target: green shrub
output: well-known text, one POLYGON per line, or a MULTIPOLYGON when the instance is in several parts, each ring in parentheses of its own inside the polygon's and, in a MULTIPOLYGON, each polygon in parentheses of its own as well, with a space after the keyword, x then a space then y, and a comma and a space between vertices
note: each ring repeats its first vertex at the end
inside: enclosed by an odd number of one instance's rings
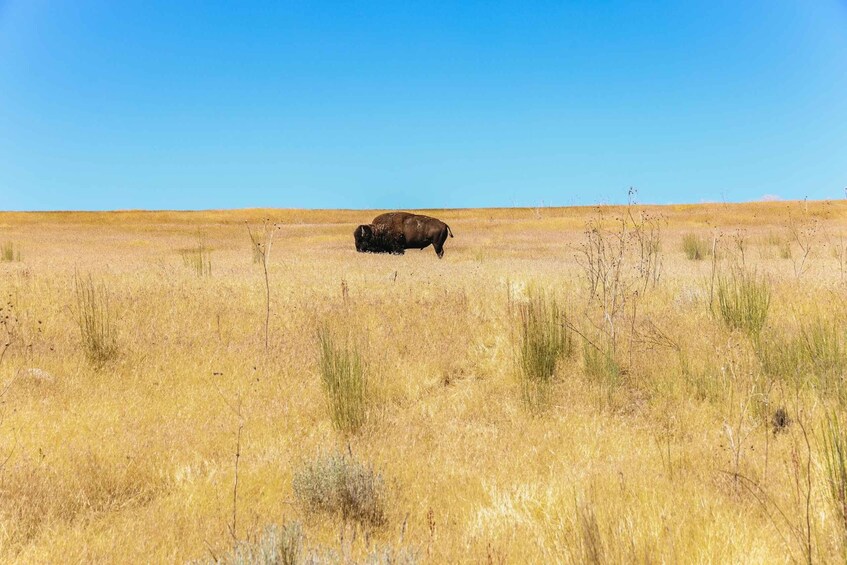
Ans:
POLYGON ((748 273, 738 269, 733 269, 729 276, 718 276, 716 287, 719 313, 727 327, 734 330, 742 330, 752 337, 758 336, 764 326, 767 316, 770 303, 770 283, 768 279, 755 273, 748 273))
POLYGON ((96 366, 101 366, 116 356, 118 350, 116 324, 110 309, 110 301, 107 289, 103 284, 95 284, 90 275, 85 279, 75 275, 76 313, 76 319, 85 352, 88 360, 96 366))
POLYGON ((0 246, 0 261, 7 262, 21 262, 21 253, 20 248, 16 248, 15 244, 12 241, 6 242, 0 246))
POLYGON ((518 348, 518 370, 523 400, 532 411, 542 409, 548 403, 557 364, 559 360, 572 354, 573 346, 571 334, 567 327, 567 319, 563 310, 554 298, 531 290, 528 301, 519 305, 520 329, 518 348))
POLYGON ((320 353, 320 371, 331 419, 335 428, 344 433, 354 433, 360 429, 366 419, 367 383, 363 362, 355 346, 338 347, 329 331, 322 327, 318 334, 320 353))
POLYGON ((292 485, 295 496, 304 509, 309 512, 340 513, 345 520, 352 520, 369 526, 381 526, 385 521, 385 512, 386 498, 384 482, 381 475, 372 468, 355 460, 350 456, 339 453, 318 457, 295 472, 292 485))
POLYGON ((683 250, 686 256, 689 260, 701 260, 711 253, 711 251, 706 240, 694 234, 685 234, 683 237, 682 244, 683 250))

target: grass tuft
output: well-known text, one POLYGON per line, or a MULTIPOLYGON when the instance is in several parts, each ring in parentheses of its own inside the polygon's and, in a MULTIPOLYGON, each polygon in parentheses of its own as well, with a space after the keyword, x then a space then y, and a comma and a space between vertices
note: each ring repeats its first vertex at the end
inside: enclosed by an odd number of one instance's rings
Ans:
POLYGON ((118 353, 116 324, 110 309, 110 301, 108 291, 104 284, 95 284, 91 276, 85 278, 75 275, 74 281, 76 297, 76 319, 86 356, 90 362, 96 366, 101 366, 115 357, 118 353))
POLYGON ((756 352, 766 374, 781 380, 788 380, 799 387, 811 384, 825 396, 834 397, 841 402, 847 400, 847 389, 844 382, 844 376, 847 369, 847 346, 845 342, 843 329, 837 320, 829 320, 819 317, 814 317, 806 323, 793 335, 771 331, 758 337, 755 344, 756 352))
POLYGON ((197 277, 211 276, 212 272, 211 251, 206 244, 204 236, 198 232, 197 243, 193 246, 180 251, 184 265, 195 273, 197 277))
POLYGON ((326 396, 331 419, 335 428, 344 433, 356 433, 365 422, 367 406, 367 382, 363 363, 360 355, 355 346, 339 347, 327 328, 322 328, 318 334, 320 353, 320 373, 326 396))
POLYGON ((847 358, 843 341, 843 332, 836 321, 829 321, 816 317, 812 322, 804 326, 801 331, 802 343, 805 350, 805 356, 815 376, 823 383, 833 383, 840 380, 847 366, 847 358))
POLYGON ((531 291, 527 301, 519 305, 520 323, 520 333, 518 347, 519 370, 522 398, 531 411, 541 410, 548 404, 557 363, 563 358, 571 355, 573 351, 573 343, 571 334, 568 329, 566 316, 562 308, 553 297, 537 291, 531 291))
POLYGON ((16 246, 13 242, 9 241, 0 245, 0 261, 5 262, 21 262, 21 253, 20 248, 16 246))
POLYGON ((752 337, 757 337, 763 329, 767 316, 770 303, 771 289, 769 280, 763 276, 759 276, 754 272, 750 273, 737 269, 733 269, 729 276, 718 276, 717 283, 718 311, 726 326, 733 330, 742 330, 752 337))
POLYGON ((695 234, 688 233, 683 236, 682 245, 684 253, 689 260, 701 260, 710 254, 710 249, 707 241, 695 234))
POLYGON ((364 525, 375 526, 384 525, 386 518, 386 496, 383 477, 370 466, 357 461, 353 457, 340 453, 336 453, 317 458, 307 463, 295 473, 292 484, 295 497, 307 512, 340 513, 345 521, 351 520, 364 525))

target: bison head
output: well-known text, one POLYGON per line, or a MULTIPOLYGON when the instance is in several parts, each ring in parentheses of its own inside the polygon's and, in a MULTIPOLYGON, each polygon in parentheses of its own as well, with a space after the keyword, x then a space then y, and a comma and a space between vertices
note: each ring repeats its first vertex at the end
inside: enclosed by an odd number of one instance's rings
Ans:
POLYGON ((356 228, 354 235, 355 243, 357 252, 366 252, 370 250, 371 245, 371 241, 373 238, 373 229, 371 225, 361 225, 356 228))
POLYGON ((388 226, 371 224, 358 226, 354 232, 354 236, 357 252, 404 254, 406 240, 402 233, 396 235, 388 226))

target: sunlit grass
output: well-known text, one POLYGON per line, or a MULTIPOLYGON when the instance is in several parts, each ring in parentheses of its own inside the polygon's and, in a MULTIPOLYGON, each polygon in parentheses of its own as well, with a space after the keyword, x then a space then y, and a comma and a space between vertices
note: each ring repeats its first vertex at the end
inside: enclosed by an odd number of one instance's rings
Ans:
POLYGON ((557 366, 561 360, 573 353, 573 340, 567 325, 567 318, 563 308, 554 297, 540 290, 533 289, 527 301, 518 305, 519 317, 519 331, 517 352, 520 382, 523 399, 529 409, 536 412, 544 409, 550 403, 550 396, 557 366))
MULTIPOLYGON (((810 254, 808 272, 799 280, 773 240, 793 203, 766 204, 650 207, 668 219, 661 236, 662 275, 654 287, 632 289, 618 309, 614 349, 604 337, 609 324, 591 304, 576 253, 594 209, 435 210, 456 232, 440 262, 430 251, 380 256, 356 254, 351 232, 373 212, 274 210, 92 214, 0 214, 24 260, 0 267, 0 300, 16 319, 0 327, 0 441, 0 562, 252 562, 265 558, 361 562, 394 559, 423 563, 624 562, 768 563, 804 560, 802 536, 808 516, 815 562, 842 562, 844 531, 840 505, 839 434, 847 406, 838 395, 846 368, 839 258, 829 251, 810 254), (266 279, 247 257, 245 223, 268 219, 281 225, 266 279), (769 254, 747 253, 744 274, 732 279, 733 249, 728 235, 741 226, 769 254), (682 251, 684 235, 716 232, 717 258, 691 262, 682 251), (200 242, 214 251, 214 277, 200 276, 174 252, 200 242), (525 385, 551 384, 542 418, 526 410, 525 385), (713 306, 710 310, 712 265, 716 270, 713 306)), ((829 234, 844 232, 847 202, 807 207, 829 234)), ((619 207, 601 209, 611 230, 619 207)))

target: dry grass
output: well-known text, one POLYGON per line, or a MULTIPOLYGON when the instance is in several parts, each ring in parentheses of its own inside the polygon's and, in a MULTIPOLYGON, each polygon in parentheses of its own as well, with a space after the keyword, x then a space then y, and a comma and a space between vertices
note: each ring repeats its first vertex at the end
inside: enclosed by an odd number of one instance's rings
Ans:
MULTIPOLYGON (((833 246, 847 233, 847 203, 769 204, 647 207, 648 217, 662 217, 661 231, 649 231, 646 246, 626 240, 637 260, 647 249, 652 274, 647 281, 637 261, 620 271, 625 300, 598 305, 576 253, 586 241, 586 224, 612 238, 623 208, 569 208, 435 211, 455 232, 440 262, 429 249, 400 256, 356 254, 351 232, 376 212, 271 210, 236 211, 0 214, 5 238, 26 250, 20 261, 0 262, 0 300, 10 320, 1 327, 0 407, 0 562, 179 562, 208 559, 251 563, 267 552, 292 560, 324 556, 356 562, 392 559, 423 562, 771 562, 843 560, 845 545, 843 503, 843 437, 826 422, 844 422, 845 335, 843 253, 833 246), (342 510, 314 512, 296 496, 296 478, 317 453, 353 453, 363 470, 376 469, 387 493, 379 527, 364 526, 342 510), (538 415, 522 409, 517 305, 531 298, 529 288, 565 303, 577 355, 553 355, 543 344, 559 341, 554 334, 538 334, 540 368, 554 367, 547 409, 538 415), (367 373, 367 425, 347 435, 333 425, 315 336, 323 326, 336 337, 333 352, 355 352, 367 373), (720 275, 741 264, 769 287, 766 316, 759 307, 750 326, 727 323, 709 307, 712 261, 720 275), (101 363, 86 347, 79 311, 86 304, 108 317, 117 352, 101 363), (253 265, 244 224, 257 225, 267 218, 280 226, 267 276, 253 265), (214 277, 198 276, 174 251, 196 241, 201 232, 205 250, 214 249, 214 277), (681 242, 687 233, 711 242, 717 232, 718 254, 705 261, 688 261, 681 242), (779 257, 792 220, 817 229, 793 242, 792 261, 779 257), (234 445, 241 425, 236 531, 233 524, 234 445)), ((738 287, 717 277, 729 301, 738 287)))
POLYGON ((329 330, 324 327, 319 330, 318 339, 320 350, 320 373, 327 399, 328 412, 334 425, 339 431, 349 434, 357 432, 365 422, 367 405, 367 383, 364 366, 359 353, 352 345, 340 346, 336 343, 329 330))
POLYGON ((94 366, 100 367, 115 357, 118 351, 116 321, 110 307, 110 297, 107 288, 104 283, 95 283, 91 276, 84 277, 74 274, 74 285, 76 294, 75 313, 82 345, 88 359, 94 366))
POLYGON ((517 351, 518 373, 521 386, 522 397, 530 411, 539 412, 546 408, 549 402, 554 378, 557 366, 564 358, 571 355, 573 350, 572 337, 567 325, 567 319, 562 307, 555 298, 539 291, 530 291, 528 299, 518 305, 520 322, 517 351))
POLYGON ((710 250, 708 241, 704 238, 695 234, 689 234, 684 235, 682 239, 682 248, 686 256, 690 260, 702 260, 709 254, 710 250))
POLYGON ((20 249, 14 242, 8 241, 0 245, 0 261, 5 262, 21 262, 21 253, 20 249))

